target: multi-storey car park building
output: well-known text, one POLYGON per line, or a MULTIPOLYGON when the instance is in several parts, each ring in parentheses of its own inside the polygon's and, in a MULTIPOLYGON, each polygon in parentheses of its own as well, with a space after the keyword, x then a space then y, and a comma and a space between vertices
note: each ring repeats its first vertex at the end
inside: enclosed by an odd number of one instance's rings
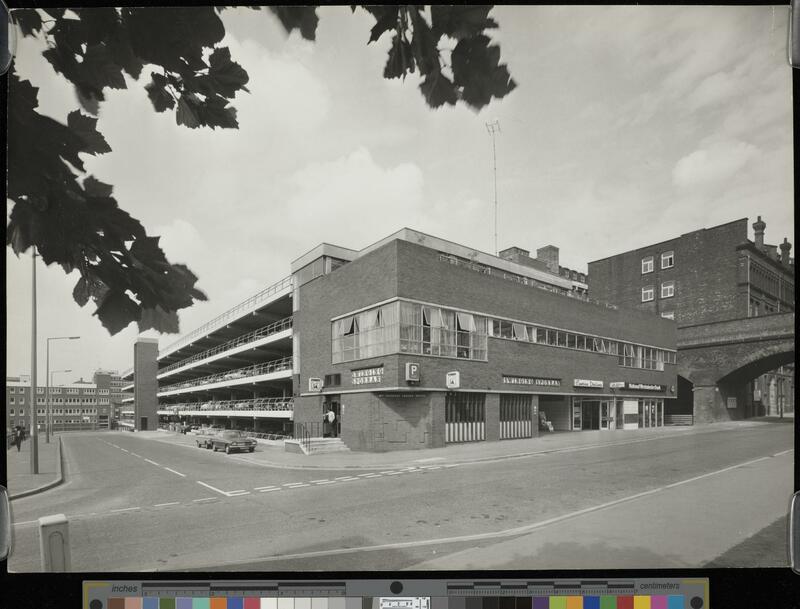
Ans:
POLYGON ((664 403, 675 397, 675 322, 649 314, 590 303, 580 291, 581 277, 564 276, 557 262, 554 271, 500 257, 404 228, 360 251, 323 243, 291 263, 291 275, 192 332, 151 357, 157 364, 149 374, 143 357, 136 360, 131 377, 134 391, 132 426, 137 429, 154 428, 146 401, 158 399, 157 411, 163 425, 168 418, 305 437, 335 435, 350 449, 374 451, 443 446, 452 442, 485 441, 537 436, 540 411, 555 430, 617 429, 664 425, 664 403), (328 411, 336 415, 332 426, 323 420, 328 411), (147 389, 153 379, 159 386, 147 389))
MULTIPOLYGON (((94 382, 79 381, 72 383, 49 387, 49 393, 52 431, 56 432, 80 430, 109 429, 111 422, 111 409, 110 385, 107 377, 96 374, 94 382)), ((6 430, 19 426, 29 430, 31 410, 34 406, 31 397, 31 387, 30 376, 6 377, 6 430)), ((36 412, 39 429, 44 432, 46 422, 47 388, 39 385, 36 389, 36 412)))
MULTIPOLYGON (((754 242, 747 239, 747 217, 711 228, 696 230, 674 238, 589 263, 589 296, 620 306, 635 308, 676 320, 679 334, 688 338, 717 333, 717 346, 711 354, 718 360, 726 359, 725 349, 740 342, 742 354, 731 354, 746 363, 749 354, 760 350, 758 338, 764 339, 769 328, 765 319, 763 336, 747 336, 748 328, 757 326, 754 318, 773 316, 773 325, 778 323, 778 316, 794 312, 794 260, 790 257, 791 245, 785 237, 779 246, 764 243, 765 224, 759 216, 754 225, 754 242)), ((794 384, 793 346, 782 360, 765 349, 765 356, 785 365, 762 376, 749 376, 746 390, 738 393, 742 399, 729 401, 723 417, 718 412, 709 418, 738 418, 762 414, 779 414, 781 404, 793 408, 794 384)), ((679 377, 679 399, 674 402, 675 413, 689 415, 693 412, 692 386, 685 378, 679 377)), ((694 341, 683 349, 679 341, 679 360, 687 362, 687 370, 697 346, 694 341)), ((750 362, 734 375, 740 377, 759 367, 757 362, 750 362)), ((793 316, 785 322, 793 344, 793 316)))

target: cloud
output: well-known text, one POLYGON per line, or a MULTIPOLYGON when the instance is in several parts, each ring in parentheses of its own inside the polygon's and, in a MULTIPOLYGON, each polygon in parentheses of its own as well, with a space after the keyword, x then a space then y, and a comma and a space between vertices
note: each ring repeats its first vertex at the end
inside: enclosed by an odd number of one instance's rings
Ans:
POLYGON ((309 164, 289 177, 289 188, 294 191, 287 200, 286 220, 290 226, 302 227, 306 238, 314 242, 311 247, 324 240, 331 241, 346 247, 360 248, 406 225, 415 225, 425 213, 423 202, 423 175, 421 169, 413 163, 403 162, 391 167, 383 167, 375 161, 367 148, 360 147, 350 153, 331 161, 309 164))
POLYGON ((672 172, 673 182, 677 187, 686 189, 698 187, 706 187, 723 184, 732 178, 753 160, 758 158, 763 153, 756 147, 743 141, 733 141, 704 149, 699 149, 681 158, 676 164, 672 172))

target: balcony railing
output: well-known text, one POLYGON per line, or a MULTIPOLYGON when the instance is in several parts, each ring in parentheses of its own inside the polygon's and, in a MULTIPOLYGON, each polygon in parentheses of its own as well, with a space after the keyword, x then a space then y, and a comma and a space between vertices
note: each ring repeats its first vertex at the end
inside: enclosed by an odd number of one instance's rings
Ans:
POLYGON ((162 393, 175 390, 206 385, 219 382, 238 380, 251 377, 283 371, 292 371, 292 357, 286 357, 280 359, 215 374, 174 384, 159 388, 158 393, 162 393))
POLYGON ((245 400, 232 400, 203 402, 196 402, 162 405, 158 407, 159 412, 168 411, 173 413, 184 412, 233 411, 248 411, 252 412, 263 411, 293 411, 293 398, 254 398, 245 400))
POLYGON ((180 361, 172 364, 159 371, 159 375, 207 358, 212 356, 278 333, 292 328, 292 317, 288 317, 241 336, 180 361))
POLYGON ((266 300, 274 294, 292 285, 292 277, 289 276, 262 290, 256 294, 208 322, 185 335, 164 349, 158 357, 162 357, 192 342, 196 339, 206 335, 224 325, 230 321, 237 319, 245 312, 254 310, 257 305, 266 300))

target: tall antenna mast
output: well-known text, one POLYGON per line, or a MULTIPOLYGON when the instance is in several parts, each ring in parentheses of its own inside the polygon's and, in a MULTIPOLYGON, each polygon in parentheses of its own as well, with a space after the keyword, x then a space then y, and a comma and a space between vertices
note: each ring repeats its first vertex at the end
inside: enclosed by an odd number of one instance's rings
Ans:
POLYGON ((494 245, 495 255, 499 255, 498 244, 498 209, 497 186, 496 148, 495 139, 496 133, 501 133, 500 125, 498 118, 493 121, 486 123, 486 127, 492 139, 493 161, 494 185, 494 245))

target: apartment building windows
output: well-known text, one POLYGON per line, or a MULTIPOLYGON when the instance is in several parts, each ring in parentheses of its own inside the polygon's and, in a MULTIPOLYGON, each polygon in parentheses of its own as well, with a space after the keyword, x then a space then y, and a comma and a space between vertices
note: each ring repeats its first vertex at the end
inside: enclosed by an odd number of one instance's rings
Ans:
POLYGON ((669 251, 661 254, 661 268, 664 269, 672 268, 674 265, 674 251, 669 251))
POLYGON ((654 288, 651 284, 651 286, 646 286, 641 289, 641 301, 644 302, 654 301, 654 288))
POLYGON ((654 256, 648 256, 641 259, 641 264, 642 274, 652 273, 654 269, 654 256))
POLYGON ((661 299, 673 297, 674 295, 675 281, 668 281, 661 284, 661 299))

